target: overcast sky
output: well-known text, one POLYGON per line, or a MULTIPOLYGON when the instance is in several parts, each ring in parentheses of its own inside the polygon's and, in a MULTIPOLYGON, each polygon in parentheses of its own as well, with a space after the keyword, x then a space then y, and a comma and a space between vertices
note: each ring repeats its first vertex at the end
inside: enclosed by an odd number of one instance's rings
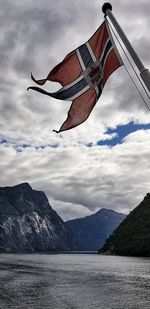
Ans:
MULTIPOLYGON (((100 9, 104 1, 94 0, 25 0, 0 0, 1 7, 0 14, 0 67, 1 71, 0 78, 0 186, 11 186, 23 182, 29 182, 32 188, 45 191, 52 206, 64 220, 77 217, 88 215, 104 207, 127 213, 139 203, 150 189, 150 113, 146 108, 130 79, 124 67, 119 68, 109 79, 100 98, 88 120, 77 128, 58 134, 51 131, 54 129, 58 130, 66 118, 66 114, 70 106, 70 102, 58 101, 32 91, 27 92, 26 88, 34 84, 30 78, 31 71, 36 78, 44 78, 54 66, 64 58, 69 52, 83 43, 91 36, 103 21, 103 15, 100 9)), ((150 21, 149 17, 150 9, 150 0, 133 1, 123 0, 112 0, 113 12, 146 67, 150 68, 150 21)), ((52 92, 56 88, 54 84, 49 83, 43 88, 52 92)))

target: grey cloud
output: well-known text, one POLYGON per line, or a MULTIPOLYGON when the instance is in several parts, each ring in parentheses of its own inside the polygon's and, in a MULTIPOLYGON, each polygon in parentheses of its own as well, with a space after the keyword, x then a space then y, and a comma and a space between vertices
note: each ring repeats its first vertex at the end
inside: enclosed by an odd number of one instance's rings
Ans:
MULTIPOLYGON (((127 211, 138 203, 143 196, 149 189, 149 152, 148 137, 143 132, 138 141, 136 135, 131 136, 124 140, 124 144, 117 146, 112 150, 105 147, 84 147, 84 143, 91 142, 95 145, 97 140, 104 137, 104 133, 108 127, 114 127, 120 124, 127 123, 131 120, 148 123, 150 119, 123 68, 114 73, 107 83, 100 99, 87 122, 74 130, 57 135, 51 132, 52 128, 57 130, 65 119, 70 103, 56 101, 31 92, 26 92, 27 87, 31 85, 30 72, 34 73, 37 78, 45 77, 49 70, 60 61, 70 51, 88 39, 103 20, 101 12, 101 4, 98 0, 94 2, 81 0, 73 1, 68 0, 46 1, 18 1, 2 0, 0 25, 1 29, 0 46, 0 63, 1 67, 0 86, 0 137, 8 139, 18 145, 25 143, 32 146, 18 153, 11 145, 0 145, 0 163, 1 185, 13 185, 20 182, 29 181, 34 188, 44 190, 64 217, 71 217, 89 214, 101 207, 107 207, 122 211, 127 211), (59 144, 58 150, 48 147, 44 149, 34 148, 43 144, 59 144)), ((149 33, 147 29, 149 21, 149 1, 144 1, 144 5, 136 1, 116 1, 112 1, 114 14, 135 45, 144 62, 149 63, 149 33), (141 29, 137 32, 137 28, 141 24, 141 29)), ((53 89, 53 85, 47 84, 46 89, 53 89)))
MULTIPOLYGON (((102 207, 111 208, 120 211, 127 211, 140 202, 143 196, 149 189, 149 167, 148 163, 149 157, 149 152, 148 141, 144 132, 140 139, 142 144, 141 151, 137 153, 138 142, 131 141, 127 139, 125 144, 119 145, 110 150, 103 147, 95 147, 93 151, 82 148, 82 150, 79 154, 79 149, 72 149, 72 153, 65 149, 51 150, 45 149, 37 151, 34 149, 26 149, 21 153, 16 156, 14 151, 9 148, 9 153, 3 144, 0 148, 7 154, 3 158, 5 169, 5 173, 3 173, 3 166, 1 167, 3 184, 7 184, 8 178, 11 185, 24 179, 31 182, 31 185, 37 189, 43 190, 47 193, 50 200, 54 199, 56 207, 59 202, 59 212, 62 204, 63 209, 69 202, 73 209, 72 216, 76 214, 75 205, 81 205, 81 214, 95 211, 102 207), (141 164, 142 166, 142 174, 141 171, 141 164), (80 161, 77 160, 79 156, 80 161)), ((64 211, 64 216, 71 215, 71 209, 69 210, 67 206, 68 210, 64 211)))

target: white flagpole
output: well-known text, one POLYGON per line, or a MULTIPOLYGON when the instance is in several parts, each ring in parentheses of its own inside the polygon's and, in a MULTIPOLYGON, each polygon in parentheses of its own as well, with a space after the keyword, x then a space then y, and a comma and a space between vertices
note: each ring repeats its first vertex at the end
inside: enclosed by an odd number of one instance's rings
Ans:
POLYGON ((129 53, 137 67, 140 73, 140 75, 144 83, 150 92, 150 73, 148 69, 144 67, 143 63, 142 63, 137 54, 133 48, 131 44, 123 31, 115 18, 112 13, 112 5, 109 3, 104 3, 103 7, 102 5, 102 10, 106 17, 107 15, 118 33, 121 39, 129 53))

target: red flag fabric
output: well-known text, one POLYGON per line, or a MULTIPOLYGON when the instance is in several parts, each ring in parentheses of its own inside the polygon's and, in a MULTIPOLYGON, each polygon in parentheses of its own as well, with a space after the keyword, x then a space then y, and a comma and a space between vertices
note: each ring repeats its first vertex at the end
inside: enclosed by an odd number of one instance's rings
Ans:
POLYGON ((90 39, 85 43, 67 55, 63 61, 53 68, 45 79, 37 80, 31 75, 32 80, 39 85, 44 85, 46 81, 59 82, 62 86, 62 88, 56 92, 52 93, 48 92, 41 88, 37 87, 29 87, 28 89, 36 90, 37 91, 59 100, 72 101, 71 107, 70 107, 67 118, 58 131, 55 130, 57 133, 74 128, 84 122, 89 116, 93 108, 101 95, 104 85, 111 74, 119 67, 123 64, 121 59, 115 46, 108 27, 107 21, 105 20, 90 39))

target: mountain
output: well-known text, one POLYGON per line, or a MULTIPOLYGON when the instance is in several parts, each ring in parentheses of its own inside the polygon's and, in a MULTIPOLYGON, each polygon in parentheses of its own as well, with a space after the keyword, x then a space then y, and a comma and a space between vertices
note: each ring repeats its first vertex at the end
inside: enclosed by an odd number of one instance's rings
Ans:
POLYGON ((125 217, 125 215, 108 209, 102 209, 92 215, 83 218, 70 220, 65 222, 66 226, 72 231, 80 242, 82 246, 82 250, 89 251, 94 251, 101 247, 104 243, 106 239, 112 232, 121 222, 125 217))
POLYGON ((63 221, 51 207, 44 192, 33 190, 28 183, 24 183, 11 187, 0 187, 0 252, 34 252, 58 250, 77 250, 79 245, 70 231, 68 230, 63 221))
POLYGON ((105 254, 109 254, 129 256, 145 256, 150 257, 150 192, 145 197, 143 201, 130 213, 120 225, 113 233, 108 239, 104 245, 100 250, 99 253, 105 254))

